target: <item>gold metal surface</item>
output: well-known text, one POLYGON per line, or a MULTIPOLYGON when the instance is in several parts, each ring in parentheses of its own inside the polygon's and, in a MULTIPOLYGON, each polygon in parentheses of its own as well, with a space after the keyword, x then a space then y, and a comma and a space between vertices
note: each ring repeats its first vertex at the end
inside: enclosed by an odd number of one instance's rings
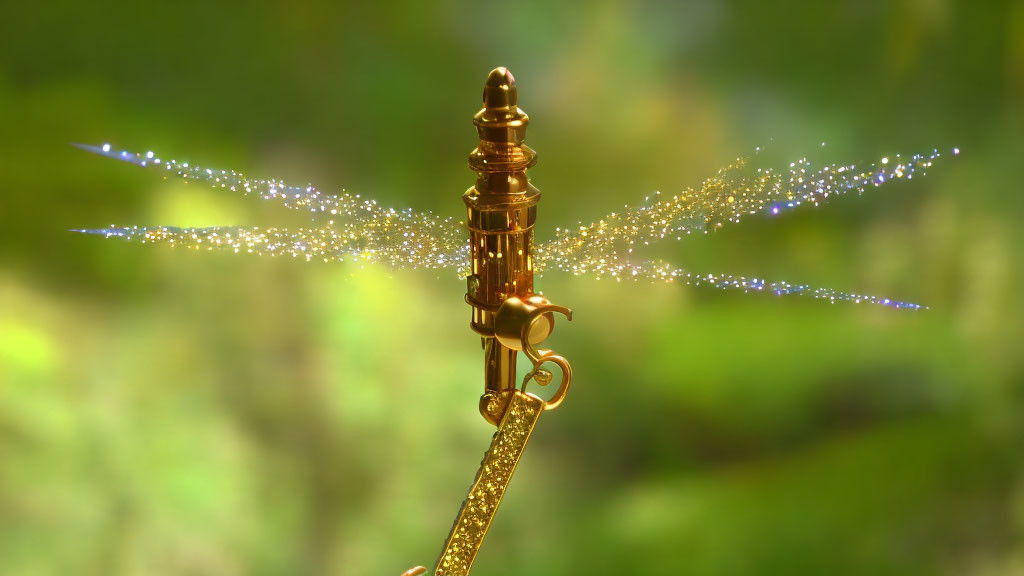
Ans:
POLYGON ((468 575, 503 496, 546 402, 531 394, 514 391, 510 397, 509 405, 495 433, 467 496, 462 506, 435 567, 435 576, 463 576, 468 575))
POLYGON ((572 379, 571 367, 565 358, 555 354, 550 350, 537 350, 534 345, 544 341, 550 334, 554 326, 554 313, 560 313, 571 321, 572 311, 566 308, 554 305, 541 296, 535 295, 524 299, 513 297, 507 298, 496 312, 494 321, 495 339, 504 346, 513 350, 521 350, 533 364, 533 368, 524 378, 522 386, 523 392, 531 379, 544 387, 551 382, 552 374, 541 366, 549 362, 558 365, 562 375, 558 389, 550 400, 545 403, 546 411, 558 407, 564 399, 572 379))
MULTIPOLYGON (((559 407, 566 395, 573 375, 568 360, 550 351, 535 348, 553 332, 556 312, 571 320, 571 311, 533 293, 532 233, 541 193, 529 183, 525 171, 536 162, 536 153, 523 144, 528 117, 517 105, 517 90, 513 76, 504 68, 497 68, 488 75, 483 94, 483 107, 473 118, 481 142, 469 157, 469 165, 477 174, 476 184, 463 195, 470 233, 472 268, 467 278, 467 301, 472 307, 471 328, 482 337, 484 352, 484 393, 480 400, 480 413, 497 428, 467 497, 463 503, 435 567, 435 576, 467 576, 541 412, 559 407), (560 385, 548 401, 525 391, 531 381, 546 387, 554 377, 543 365, 550 363, 558 366, 561 373, 560 385), (520 350, 533 365, 517 388, 516 357, 520 350)), ((402 576, 418 576, 426 571, 419 565, 402 576)))
MULTIPOLYGON (((469 165, 477 174, 477 183, 464 194, 471 245, 471 272, 467 279, 467 301, 472 307, 471 328, 483 337, 484 359, 484 393, 480 400, 480 410, 485 419, 495 425, 501 420, 512 392, 516 387, 516 364, 517 348, 495 338, 495 315, 504 301, 514 297, 527 301, 533 296, 533 233, 540 193, 529 181, 526 172, 536 161, 536 153, 523 143, 530 117, 518 107, 518 92, 514 77, 506 68, 498 67, 489 74, 483 92, 483 107, 473 118, 480 142, 469 156, 469 165)), ((548 313, 546 326, 541 322, 536 326, 539 331, 530 338, 536 343, 544 339, 553 327, 553 317, 548 313)))

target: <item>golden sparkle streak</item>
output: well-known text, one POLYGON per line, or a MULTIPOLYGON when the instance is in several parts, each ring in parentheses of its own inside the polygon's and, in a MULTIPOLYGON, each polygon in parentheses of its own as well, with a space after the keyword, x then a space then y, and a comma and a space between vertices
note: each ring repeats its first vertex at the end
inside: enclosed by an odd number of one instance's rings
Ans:
MULTIPOLYGON (((804 157, 782 170, 753 168, 748 159, 739 158, 696 187, 670 197, 659 193, 639 206, 626 206, 594 222, 558 230, 554 239, 535 245, 535 267, 538 272, 554 270, 599 278, 671 281, 729 289, 805 295, 835 301, 878 304, 914 310, 922 306, 893 299, 726 274, 696 274, 668 263, 647 261, 633 252, 664 239, 680 240, 694 233, 710 233, 749 216, 772 216, 801 207, 816 206, 837 196, 864 192, 895 181, 922 175, 943 155, 935 149, 929 154, 915 154, 906 159, 898 155, 866 166, 831 164, 816 168, 804 157)), ((82 149, 150 169, 187 182, 200 182, 309 213, 312 226, 294 229, 249 227, 112 227, 77 231, 137 241, 190 248, 300 258, 309 261, 349 261, 386 265, 400 269, 454 269, 464 278, 469 266, 468 234, 458 219, 408 209, 396 210, 347 192, 326 195, 311 185, 296 186, 277 179, 253 179, 233 170, 216 170, 173 160, 163 160, 153 152, 131 153, 104 146, 77 145, 82 149)))

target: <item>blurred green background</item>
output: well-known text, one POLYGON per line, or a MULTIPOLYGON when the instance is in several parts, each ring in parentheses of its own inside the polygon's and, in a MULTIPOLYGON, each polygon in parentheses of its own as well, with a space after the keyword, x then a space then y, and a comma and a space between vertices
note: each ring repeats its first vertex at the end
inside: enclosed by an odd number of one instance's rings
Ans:
POLYGON ((573 362, 577 382, 563 408, 543 418, 477 564, 475 574, 832 574, 1024 574, 1024 364, 1021 304, 1024 124, 1024 2, 925 0, 779 3, 730 2, 457 3, 207 2, 6 2, 0 10, 0 199, 0 573, 15 575, 391 574, 433 562, 491 436, 475 407, 482 386, 479 342, 469 329, 463 282, 450 273, 404 272, 171 250, 70 234, 68 229, 118 224, 210 225, 292 223, 294 214, 198 186, 187 186, 75 150, 69 142, 101 143, 368 195, 387 205, 462 215, 461 193, 473 182, 464 160, 477 141, 470 120, 491 67, 510 66, 533 122, 527 140, 542 155, 532 180, 544 191, 537 238, 658 191, 677 192, 758 146, 771 145, 758 161, 773 167, 806 154, 814 161, 876 161, 880 156, 961 147, 960 158, 941 160, 927 176, 775 219, 759 219, 667 247, 670 260, 698 272, 729 272, 879 294, 930 305, 919 313, 665 285, 614 283, 549 274, 537 281, 545 294, 577 312, 552 341, 573 362))

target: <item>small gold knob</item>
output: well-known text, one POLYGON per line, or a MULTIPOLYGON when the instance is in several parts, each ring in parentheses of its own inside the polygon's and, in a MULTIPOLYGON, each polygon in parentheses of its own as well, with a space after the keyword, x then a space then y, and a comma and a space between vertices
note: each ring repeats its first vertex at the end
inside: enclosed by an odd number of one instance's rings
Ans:
POLYGON ((506 298, 499 307, 494 320, 494 333, 499 342, 504 346, 513 350, 522 351, 547 339, 554 330, 554 311, 566 315, 571 321, 571 311, 563 307, 554 305, 542 296, 531 295, 524 298, 514 297, 506 298))
POLYGON ((504 67, 498 67, 491 71, 485 83, 483 94, 483 104, 485 108, 508 108, 516 106, 517 102, 517 90, 514 77, 508 69, 504 67))

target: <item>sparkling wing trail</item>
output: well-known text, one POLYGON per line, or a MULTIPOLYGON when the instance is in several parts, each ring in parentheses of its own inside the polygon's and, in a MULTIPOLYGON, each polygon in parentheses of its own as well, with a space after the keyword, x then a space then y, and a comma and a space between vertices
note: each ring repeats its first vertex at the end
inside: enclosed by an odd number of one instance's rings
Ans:
POLYGON ((468 235, 458 220, 410 209, 400 210, 382 207, 375 201, 345 192, 338 194, 324 194, 311 185, 295 186, 278 179, 253 179, 233 170, 217 170, 174 160, 163 160, 153 152, 139 153, 116 151, 108 144, 93 146, 75 144, 81 149, 156 171, 165 177, 175 177, 187 182, 198 182, 274 202, 291 209, 308 211, 314 226, 292 230, 269 227, 225 227, 183 228, 163 226, 151 227, 116 227, 76 231, 149 243, 161 243, 198 249, 220 249, 265 255, 301 257, 308 261, 352 261, 387 264, 397 268, 465 268, 469 260, 468 235))
POLYGON ((786 172, 750 168, 748 159, 740 158, 703 182, 699 190, 689 189, 670 198, 657 193, 654 200, 635 207, 627 207, 589 224, 580 223, 575 229, 558 229, 555 238, 537 246, 538 268, 552 268, 578 274, 619 274, 609 262, 625 262, 634 249, 668 238, 679 240, 695 232, 706 233, 720 229, 727 223, 739 223, 744 216, 761 214, 774 215, 806 205, 817 206, 825 200, 852 192, 860 193, 895 180, 912 179, 915 174, 925 172, 941 154, 936 150, 928 155, 916 154, 907 161, 886 158, 863 169, 850 165, 827 165, 817 170, 804 158, 791 164, 786 172))
MULTIPOLYGON (((748 159, 740 158, 703 182, 699 189, 690 188, 670 198, 659 193, 641 205, 613 212, 598 221, 571 229, 558 229, 554 239, 535 245, 537 273, 555 270, 583 276, 654 280, 781 295, 803 295, 831 301, 878 304, 896 308, 919 309, 919 305, 891 299, 727 274, 695 274, 661 261, 634 260, 634 249, 668 238, 679 240, 695 232, 708 233, 750 215, 775 215, 853 192, 858 193, 925 172, 941 154, 936 149, 929 154, 915 154, 905 161, 898 155, 864 167, 830 164, 817 169, 804 157, 782 171, 751 167, 748 159)), ((200 182, 308 212, 314 225, 292 230, 273 227, 116 227, 76 230, 85 233, 202 250, 221 250, 322 261, 352 261, 387 265, 397 268, 456 269, 463 278, 469 265, 468 238, 461 221, 424 212, 386 208, 351 193, 324 194, 311 185, 297 187, 276 179, 251 179, 233 170, 216 170, 173 160, 164 161, 153 152, 139 153, 116 151, 109 145, 76 147, 190 182, 200 182)))
POLYGON ((288 185, 281 179, 253 179, 233 170, 213 169, 175 160, 163 160, 153 152, 137 153, 115 150, 109 143, 98 146, 73 144, 79 148, 106 157, 163 173, 164 177, 175 177, 190 182, 201 182, 216 188, 222 188, 270 201, 280 202, 282 206, 292 209, 309 211, 314 216, 320 214, 351 218, 371 217, 376 203, 370 200, 363 200, 358 196, 343 191, 339 194, 324 194, 311 185, 303 186, 288 185))
POLYGON ((608 275, 619 281, 623 279, 658 281, 665 282, 679 282, 695 287, 707 286, 727 290, 741 290, 747 293, 760 292, 778 295, 798 295, 836 302, 848 302, 858 304, 873 304, 887 306, 898 309, 907 309, 916 310, 929 308, 918 304, 881 297, 840 291, 823 287, 814 287, 804 284, 794 284, 784 281, 769 281, 761 278, 738 276, 730 274, 696 274, 668 263, 657 261, 621 261, 610 265, 617 273, 608 275))
MULTIPOLYGON (((935 149, 929 154, 915 154, 905 161, 898 155, 864 167, 830 164, 817 169, 805 158, 792 163, 785 172, 750 167, 748 159, 740 158, 703 182, 700 189, 688 189, 669 198, 657 193, 653 201, 648 197, 643 205, 624 208, 590 224, 581 223, 574 229, 557 229, 555 238, 535 247, 538 271, 554 269, 580 276, 679 281, 694 285, 712 285, 720 288, 770 292, 780 295, 798 294, 838 301, 879 304, 899 308, 920 309, 919 305, 890 299, 780 282, 768 283, 761 279, 719 274, 697 275, 665 263, 633 260, 634 250, 667 238, 679 240, 695 232, 706 233, 721 229, 726 223, 739 223, 744 216, 763 214, 772 216, 806 205, 817 206, 828 199, 854 192, 858 194, 896 180, 912 179, 915 174, 924 174, 942 154, 935 149)), ((959 156, 959 148, 953 148, 952 155, 959 156)))
POLYGON ((163 226, 151 227, 116 227, 74 230, 79 232, 148 243, 159 243, 199 250, 225 250, 237 253, 303 258, 307 261, 340 262, 349 261, 372 264, 385 264, 400 269, 440 269, 463 266, 468 260, 468 248, 462 248, 467 242, 462 238, 458 243, 440 239, 422 231, 430 229, 432 222, 413 219, 400 221, 390 220, 360 224, 340 224, 332 220, 320 226, 292 230, 273 227, 193 227, 183 228, 163 226))

